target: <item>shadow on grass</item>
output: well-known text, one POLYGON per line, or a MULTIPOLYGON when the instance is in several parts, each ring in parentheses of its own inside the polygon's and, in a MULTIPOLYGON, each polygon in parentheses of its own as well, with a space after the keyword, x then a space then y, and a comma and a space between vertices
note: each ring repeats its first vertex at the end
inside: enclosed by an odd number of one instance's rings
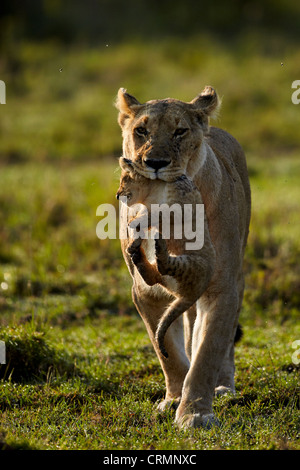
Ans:
POLYGON ((65 350, 59 350, 48 344, 44 333, 22 325, 16 328, 9 328, 1 333, 1 340, 5 341, 7 363, 0 365, 0 379, 18 384, 39 384, 43 385, 56 379, 65 381, 71 379, 78 379, 86 384, 93 390, 106 394, 116 393, 116 386, 104 378, 96 379, 87 372, 84 371, 77 365, 79 357, 68 354, 65 350))
POLYGON ((1 338, 5 343, 7 364, 0 366, 0 378, 7 379, 20 383, 27 383, 47 380, 50 370, 55 371, 60 374, 64 374, 68 376, 75 374, 75 369, 74 362, 64 353, 60 353, 50 346, 45 340, 44 333, 40 331, 30 330, 30 328, 20 327, 16 328, 9 328, 2 333, 1 338))
POLYGON ((250 409, 253 407, 253 404, 258 404, 260 409, 265 411, 270 410, 282 408, 291 407, 296 409, 300 409, 300 397, 297 390, 290 392, 284 389, 280 392, 274 393, 274 396, 261 396, 255 392, 246 393, 239 397, 232 397, 228 402, 228 408, 234 407, 236 406, 240 407, 244 407, 250 409))
POLYGON ((27 441, 18 442, 14 442, 9 444, 7 442, 0 440, 0 450, 12 451, 21 450, 37 450, 37 448, 30 445, 29 445, 27 441))

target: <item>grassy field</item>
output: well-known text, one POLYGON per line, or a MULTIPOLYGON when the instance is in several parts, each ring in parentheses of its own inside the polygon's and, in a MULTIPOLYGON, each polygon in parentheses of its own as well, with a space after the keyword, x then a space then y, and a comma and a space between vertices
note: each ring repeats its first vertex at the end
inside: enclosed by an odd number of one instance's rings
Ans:
POLYGON ((247 56, 237 46, 232 54, 225 46, 205 43, 198 38, 198 43, 163 42, 158 48, 148 45, 103 46, 103 50, 77 50, 62 51, 53 44, 41 47, 25 43, 3 66, 1 77, 7 84, 7 105, 1 107, 0 262, 0 339, 6 343, 7 364, 0 366, 0 448, 18 449, 300 449, 299 367, 293 342, 300 339, 299 201, 300 197, 299 109, 290 102, 291 82, 295 80, 297 51, 292 49, 287 56, 261 48, 261 55, 252 53, 250 38, 244 45, 247 56), (117 158, 102 155, 120 155, 121 138, 112 102, 119 86, 125 86, 142 100, 171 95, 181 99, 192 99, 207 84, 215 85, 224 98, 222 112, 217 124, 230 131, 240 140, 247 152, 253 197, 253 215, 245 262, 246 282, 245 300, 241 318, 245 336, 236 348, 236 396, 215 399, 214 410, 221 423, 219 428, 184 431, 174 428, 174 411, 158 414, 155 404, 164 396, 164 379, 144 327, 133 306, 130 291, 131 283, 117 240, 98 240, 96 236, 96 209, 101 202, 117 204, 115 197, 119 175, 117 158), (137 60, 141 69, 135 73, 137 60))

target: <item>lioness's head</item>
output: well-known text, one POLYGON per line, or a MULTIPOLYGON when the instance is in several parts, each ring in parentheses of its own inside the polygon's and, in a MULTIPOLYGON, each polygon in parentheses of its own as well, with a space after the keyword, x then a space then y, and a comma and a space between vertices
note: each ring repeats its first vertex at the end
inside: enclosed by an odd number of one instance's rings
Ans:
POLYGON ((160 179, 166 181, 172 181, 182 174, 187 174, 195 164, 199 168, 205 158, 205 151, 201 152, 204 135, 208 132, 208 124, 209 116, 216 111, 219 103, 218 97, 213 87, 206 87, 198 97, 188 103, 173 99, 154 100, 142 104, 134 97, 127 93, 125 89, 121 88, 118 93, 116 105, 119 110, 119 116, 118 121, 122 129, 123 137, 123 154, 125 158, 133 162, 135 169, 142 175, 151 179, 160 179))

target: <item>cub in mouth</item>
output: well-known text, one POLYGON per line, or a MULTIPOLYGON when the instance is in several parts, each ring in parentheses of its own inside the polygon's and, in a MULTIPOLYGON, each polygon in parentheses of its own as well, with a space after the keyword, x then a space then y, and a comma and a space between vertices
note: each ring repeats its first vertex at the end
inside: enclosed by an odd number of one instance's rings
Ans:
POLYGON ((151 180, 134 172, 134 164, 121 156, 120 163, 122 171, 117 198, 126 196, 127 205, 141 204, 147 209, 145 213, 143 207, 131 221, 129 226, 139 226, 140 236, 135 238, 127 248, 127 252, 145 282, 150 286, 159 284, 169 291, 175 298, 168 307, 160 320, 156 333, 156 338, 161 353, 167 358, 168 354, 164 346, 164 338, 167 330, 173 321, 190 308, 204 292, 213 273, 215 262, 215 252, 210 237, 206 218, 197 217, 196 211, 202 204, 201 194, 189 178, 184 175, 176 178, 174 182, 163 182, 159 180, 151 180), (142 246, 143 240, 148 235, 144 232, 152 228, 155 219, 158 238, 155 238, 155 253, 156 259, 153 264, 148 261, 142 246), (192 242, 186 238, 187 231, 192 235, 202 230, 204 237, 203 243, 192 242), (164 239, 161 235, 167 227, 168 239, 164 239), (169 227, 161 226, 165 221, 169 227), (195 231, 191 226, 195 224, 195 231), (190 230, 186 230, 188 224, 190 230))

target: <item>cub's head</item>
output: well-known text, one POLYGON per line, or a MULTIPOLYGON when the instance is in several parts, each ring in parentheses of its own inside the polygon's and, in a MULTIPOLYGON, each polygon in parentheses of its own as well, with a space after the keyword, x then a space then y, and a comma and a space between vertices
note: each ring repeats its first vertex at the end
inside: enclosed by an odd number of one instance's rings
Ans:
POLYGON ((121 88, 118 93, 116 105, 119 110, 119 116, 118 121, 122 129, 123 139, 123 155, 127 160, 132 161, 137 172, 147 178, 168 181, 173 181, 179 176, 190 172, 200 167, 205 156, 202 146, 204 136, 208 131, 208 118, 217 110, 219 102, 218 97, 214 89, 207 86, 198 97, 188 103, 173 99, 154 100, 142 104, 134 97, 128 94, 125 89, 121 88))
POLYGON ((117 199, 121 197, 127 197, 126 202, 128 206, 132 206, 133 204, 142 203, 147 196, 149 191, 149 179, 145 178, 134 171, 133 165, 130 160, 123 157, 121 157, 119 161, 122 170, 121 175, 119 188, 116 195, 117 199))

